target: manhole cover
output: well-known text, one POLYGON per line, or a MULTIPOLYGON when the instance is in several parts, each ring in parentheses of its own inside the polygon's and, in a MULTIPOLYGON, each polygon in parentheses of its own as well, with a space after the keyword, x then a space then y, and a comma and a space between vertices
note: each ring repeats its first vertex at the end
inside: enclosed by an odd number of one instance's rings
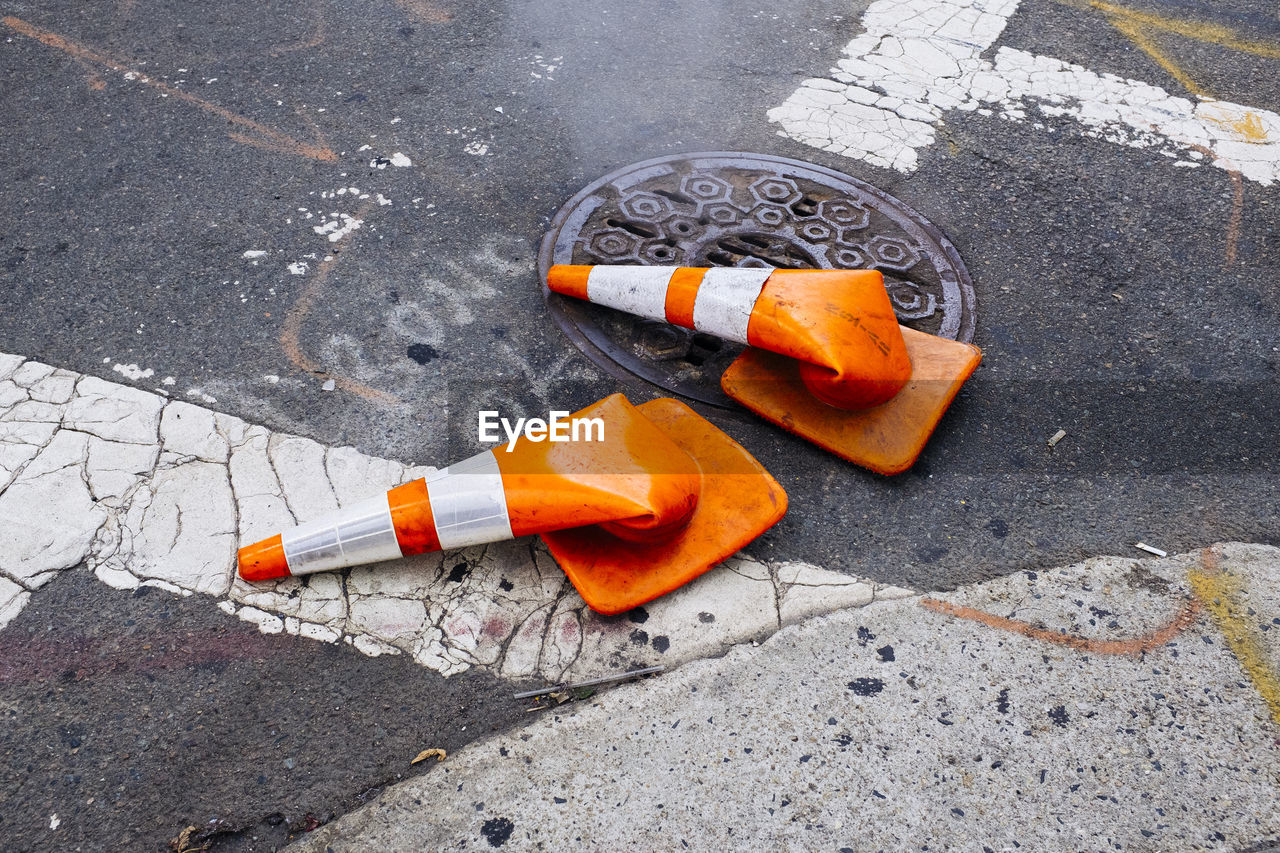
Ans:
MULTIPOLYGON (((552 264, 628 264, 802 268, 879 268, 900 321, 922 331, 967 342, 972 339, 976 319, 972 282, 955 248, 936 227, 898 200, 859 180, 815 165, 766 155, 726 152, 665 157, 631 165, 602 178, 582 190, 557 213, 540 249, 539 264, 543 282, 552 264)), ((675 394, 725 408, 738 408, 720 389, 719 377, 743 347, 713 337, 546 292, 548 306, 557 323, 591 359, 623 380, 641 378, 675 394)))

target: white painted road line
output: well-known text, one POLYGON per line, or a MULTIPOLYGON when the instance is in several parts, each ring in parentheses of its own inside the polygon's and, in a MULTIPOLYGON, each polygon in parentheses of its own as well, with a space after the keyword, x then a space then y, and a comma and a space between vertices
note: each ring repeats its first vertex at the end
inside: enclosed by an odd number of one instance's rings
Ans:
POLYGON ((33 594, 59 574, 85 566, 111 587, 157 586, 181 595, 197 594, 267 633, 291 633, 329 642, 345 642, 368 655, 402 654, 446 676, 477 666, 505 677, 571 681, 615 671, 623 664, 673 664, 712 654, 815 614, 910 593, 797 563, 767 565, 740 554, 690 586, 648 605, 643 623, 601 618, 588 610, 539 541, 533 537, 351 569, 345 581, 334 571, 251 586, 235 577, 235 552, 241 546, 432 472, 279 433, 188 403, 0 353, 0 583, 0 629, 17 616, 33 594))
POLYGON ((1212 164, 1268 186, 1280 177, 1280 114, 1220 100, 1194 100, 1175 96, 1160 87, 1108 74, 1098 74, 1077 65, 1007 47, 999 47, 992 62, 981 57, 997 40, 1019 5, 1015 0, 878 0, 868 7, 862 19, 865 32, 850 42, 829 77, 808 79, 782 105, 769 111, 770 120, 781 125, 783 134, 811 146, 909 174, 918 167, 918 152, 932 144, 948 110, 977 111, 1041 128, 1047 120, 1069 118, 1080 134, 1135 148, 1149 149, 1193 166, 1210 152, 1212 164))

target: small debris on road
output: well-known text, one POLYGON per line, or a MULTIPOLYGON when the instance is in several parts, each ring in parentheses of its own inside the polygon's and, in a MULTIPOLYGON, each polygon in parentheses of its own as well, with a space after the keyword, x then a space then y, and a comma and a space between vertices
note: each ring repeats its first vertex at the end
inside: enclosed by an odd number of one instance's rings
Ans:
POLYGON ((440 762, 444 761, 447 756, 447 752, 443 749, 439 748, 429 748, 421 752, 411 761, 411 765, 415 765, 433 756, 440 762))
POLYGON ((1053 447, 1068 435, 1064 429, 1060 429, 1049 438, 1047 443, 1049 447, 1053 447))
POLYGON ((657 665, 573 683, 553 685, 540 689, 513 694, 514 699, 522 699, 549 694, 553 696, 563 693, 567 696, 568 691, 624 680, 629 678, 652 674, 663 671, 666 667, 662 665, 657 665))
POLYGON ((336 381, 333 379, 328 379, 323 383, 321 387, 322 391, 330 392, 335 390, 336 386, 336 381))
POLYGON ((199 831, 197 826, 188 826, 180 832, 178 836, 169 842, 169 848, 177 853, 200 853, 208 850, 208 842, 204 842, 196 846, 191 846, 194 843, 193 836, 199 831))
POLYGON ((1167 552, 1141 542, 1137 542, 1134 546, 1136 548, 1159 557, 1163 558, 1168 556, 1167 552))

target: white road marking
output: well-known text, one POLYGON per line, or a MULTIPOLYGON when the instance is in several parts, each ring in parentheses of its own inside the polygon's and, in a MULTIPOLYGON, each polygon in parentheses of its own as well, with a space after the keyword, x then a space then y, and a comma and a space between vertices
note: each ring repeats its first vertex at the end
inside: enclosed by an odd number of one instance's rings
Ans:
POLYGON ((861 19, 866 31, 846 45, 844 57, 826 78, 809 79, 768 117, 782 126, 781 133, 811 146, 907 173, 917 169, 919 150, 932 144, 948 110, 983 111, 1011 121, 1043 127, 1046 120, 1071 118, 1080 134, 1136 148, 1151 149, 1191 166, 1212 151, 1212 164, 1268 186, 1280 177, 1280 114, 1225 101, 1188 99, 1143 82, 1090 71, 1080 66, 1011 48, 999 47, 992 62, 981 57, 995 42, 1018 7, 1018 0, 875 0, 861 19))
POLYGON ((800 563, 769 565, 739 554, 691 585, 648 605, 644 625, 600 617, 588 610, 541 544, 533 537, 352 569, 345 579, 335 571, 251 586, 234 577, 235 549, 432 471, 279 433, 189 403, 0 353, 0 573, 0 628, 17 616, 33 595, 60 573, 84 566, 106 584, 122 589, 150 586, 201 599, 269 633, 285 633, 351 645, 366 655, 402 654, 446 676, 479 666, 506 678, 575 679, 615 671, 622 665, 673 664, 708 655, 815 614, 910 594, 800 563))

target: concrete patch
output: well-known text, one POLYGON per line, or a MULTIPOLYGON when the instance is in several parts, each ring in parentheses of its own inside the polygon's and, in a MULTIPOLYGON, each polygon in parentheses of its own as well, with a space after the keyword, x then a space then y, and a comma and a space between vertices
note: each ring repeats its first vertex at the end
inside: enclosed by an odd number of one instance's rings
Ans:
POLYGON ((1215 624, 1201 613, 1148 653, 1117 654, 1064 646, 1047 636, 1124 643, 1174 619, 1194 599, 1187 579, 1207 570, 1232 579, 1247 603, 1241 611, 1273 672, 1280 662, 1279 549, 1233 545, 1161 561, 1104 558, 1050 572, 1024 573, 941 596, 943 604, 1014 617, 1045 635, 1031 636, 943 612, 916 596, 836 613, 779 632, 760 647, 740 646, 721 659, 696 662, 647 682, 618 688, 594 703, 545 714, 521 732, 474 744, 429 774, 405 783, 290 848, 299 853, 502 846, 512 849, 903 849, 926 840, 942 849, 1242 849, 1280 835, 1279 722, 1215 624))

